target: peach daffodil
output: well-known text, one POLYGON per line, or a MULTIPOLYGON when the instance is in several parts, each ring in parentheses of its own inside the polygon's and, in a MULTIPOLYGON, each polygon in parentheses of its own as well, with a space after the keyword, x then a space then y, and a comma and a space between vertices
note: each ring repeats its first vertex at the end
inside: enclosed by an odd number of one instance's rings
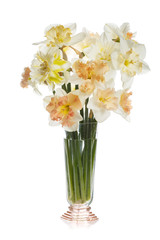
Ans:
POLYGON ((89 61, 85 62, 81 60, 78 60, 73 63, 73 69, 74 73, 73 74, 69 79, 70 82, 75 84, 79 84, 80 86, 80 88, 79 88, 81 92, 89 95, 92 94, 96 86, 99 86, 104 85, 105 81, 105 76, 109 70, 108 64, 105 62, 101 60, 99 61, 89 61))
POLYGON ((119 114, 124 118, 129 121, 130 119, 129 117, 131 109, 132 109, 131 100, 129 98, 132 94, 132 92, 128 92, 127 90, 121 90, 117 91, 116 95, 118 98, 118 104, 119 102, 117 110, 114 111, 119 114))
POLYGON ((116 95, 116 93, 114 89, 106 88, 108 89, 97 89, 94 93, 92 98, 90 98, 89 102, 87 106, 87 107, 93 111, 95 118, 98 122, 102 122, 107 119, 110 115, 110 111, 112 111, 117 110, 118 106, 118 99, 116 95))
POLYGON ((71 131, 69 132, 76 131, 78 127, 78 122, 82 120, 82 117, 79 112, 82 108, 82 104, 79 97, 72 92, 71 91, 68 95, 64 90, 60 89, 57 89, 56 94, 52 96, 48 97, 47 96, 44 100, 46 106, 46 110, 49 112, 50 116, 50 125, 54 125, 61 124, 66 131, 71 131))

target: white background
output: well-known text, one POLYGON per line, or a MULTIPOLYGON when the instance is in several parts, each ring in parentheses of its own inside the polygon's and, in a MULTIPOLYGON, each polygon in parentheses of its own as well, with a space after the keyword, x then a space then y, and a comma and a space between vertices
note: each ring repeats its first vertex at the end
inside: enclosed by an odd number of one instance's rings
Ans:
POLYGON ((10 0, 1 2, 0 11, 0 42, 0 70, 0 137, 1 141, 0 160, 0 240, 29 240, 78 239, 137 240, 160 240, 160 234, 160 113, 160 46, 159 42, 160 38, 159 24, 160 20, 158 0, 146 1, 136 0, 132 1, 124 0, 103 1, 75 0, 62 1, 46 0, 42 1, 38 0, 10 0), (130 124, 119 116, 114 114, 104 123, 99 127, 94 199, 92 205, 92 210, 99 218, 99 222, 87 228, 79 228, 71 227, 61 221, 60 217, 67 209, 63 147, 63 129, 48 127, 48 114, 43 107, 42 98, 34 94, 32 89, 22 89, 19 84, 23 68, 29 65, 37 48, 32 43, 42 40, 45 27, 53 23, 64 23, 77 22, 79 32, 84 26, 94 32, 102 33, 104 24, 111 22, 120 25, 124 22, 130 22, 132 31, 138 33, 136 38, 140 43, 145 43, 147 50, 146 60, 152 70, 147 74, 136 77, 132 88, 133 94, 132 98, 133 106, 130 124))

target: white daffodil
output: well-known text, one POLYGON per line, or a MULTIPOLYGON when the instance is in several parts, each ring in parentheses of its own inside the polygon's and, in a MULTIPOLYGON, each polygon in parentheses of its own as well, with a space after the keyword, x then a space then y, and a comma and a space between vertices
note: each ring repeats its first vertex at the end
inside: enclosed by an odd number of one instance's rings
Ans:
POLYGON ((105 61, 108 65, 110 71, 112 68, 112 62, 111 55, 115 50, 116 45, 115 44, 113 41, 108 41, 104 33, 100 36, 100 38, 95 42, 97 43, 93 44, 89 47, 84 49, 84 52, 87 57, 92 60, 97 60, 97 61, 101 60, 105 61))
POLYGON ((143 60, 145 56, 146 52, 145 47, 144 45, 135 43, 131 49, 125 53, 124 54, 120 52, 116 51, 112 54, 112 62, 115 69, 120 69, 121 71, 121 79, 123 84, 123 88, 126 89, 130 88, 133 80, 133 77, 137 74, 145 73, 145 72, 149 71, 149 67, 143 60))
POLYGON ((131 104, 131 100, 129 98, 132 94, 132 92, 128 92, 125 90, 120 90, 116 92, 116 96, 118 97, 118 107, 115 111, 115 113, 118 113, 119 114, 124 118, 129 121, 130 119, 130 112, 132 108, 131 104))
POLYGON ((110 23, 106 24, 105 23, 104 29, 106 37, 109 41, 114 41, 117 45, 117 46, 119 45, 121 52, 125 52, 128 51, 131 46, 133 41, 132 39, 135 35, 135 33, 131 33, 130 31, 130 27, 129 23, 123 23, 119 28, 117 25, 110 23))
POLYGON ((76 30, 76 25, 74 22, 73 24, 69 24, 62 26, 64 25, 50 25, 46 28, 45 33, 46 40, 36 44, 44 43, 48 46, 52 46, 53 47, 57 46, 57 47, 61 48, 65 46, 68 46, 73 45, 83 40, 85 37, 86 36, 84 32, 78 33, 80 34, 73 35, 76 30))
POLYGON ((61 124, 65 130, 70 132, 75 131, 78 129, 78 125, 79 121, 82 121, 83 119, 79 112, 82 108, 82 104, 78 95, 74 94, 74 92, 70 92, 68 95, 64 90, 60 89, 57 89, 55 95, 44 98, 44 101, 46 109, 49 112, 50 116, 50 120, 49 124, 52 126, 61 124))
POLYGON ((70 66, 70 64, 69 62, 62 59, 62 54, 60 50, 56 48, 43 48, 43 50, 41 49, 35 56, 34 60, 32 61, 31 70, 30 77, 31 75, 31 81, 36 83, 41 84, 43 83, 48 85, 52 87, 52 89, 54 88, 55 84, 61 85, 62 84, 65 82, 65 75, 67 75, 67 70, 70 66))
POLYGON ((112 89, 108 88, 104 90, 102 89, 97 89, 94 93, 92 98, 90 98, 89 102, 87 106, 87 107, 93 111, 95 119, 99 122, 102 122, 106 120, 110 115, 110 111, 114 111, 115 110, 118 108, 118 98, 116 97, 116 93, 114 89, 112 89))
POLYGON ((84 50, 85 49, 89 47, 93 44, 93 46, 100 37, 98 33, 95 33, 95 34, 91 32, 90 32, 85 28, 84 27, 83 31, 85 34, 85 38, 77 44, 75 46, 79 51, 83 52, 84 50))

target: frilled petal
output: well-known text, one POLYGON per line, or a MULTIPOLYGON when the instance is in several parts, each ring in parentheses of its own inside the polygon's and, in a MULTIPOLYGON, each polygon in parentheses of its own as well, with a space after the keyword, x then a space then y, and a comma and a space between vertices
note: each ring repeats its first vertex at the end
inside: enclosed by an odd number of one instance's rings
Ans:
POLYGON ((66 131, 71 132, 76 131, 78 129, 78 125, 79 121, 82 121, 83 119, 79 112, 75 112, 74 117, 72 120, 75 122, 72 126, 68 127, 69 126, 63 126, 63 127, 66 131))
POLYGON ((73 94, 78 96, 82 105, 83 107, 85 103, 85 101, 89 96, 85 94, 83 94, 79 89, 77 90, 72 91, 73 94))
POLYGON ((74 92, 70 93, 68 95, 68 101, 70 105, 71 105, 73 109, 77 110, 81 110, 82 106, 82 104, 78 96, 74 94, 74 92))

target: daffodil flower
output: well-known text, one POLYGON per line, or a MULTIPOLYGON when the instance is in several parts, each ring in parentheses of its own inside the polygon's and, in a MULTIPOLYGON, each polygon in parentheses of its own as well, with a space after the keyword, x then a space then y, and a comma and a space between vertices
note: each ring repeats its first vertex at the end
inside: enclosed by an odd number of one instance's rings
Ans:
POLYGON ((124 118, 129 121, 130 119, 130 112, 132 108, 131 101, 129 98, 132 94, 132 92, 127 92, 127 90, 120 90, 116 92, 116 95, 118 99, 118 107, 115 111, 115 113, 119 114, 124 118))
POLYGON ((91 94, 94 90, 96 86, 99 86, 104 85, 105 81, 105 76, 109 70, 108 63, 102 60, 96 61, 88 61, 86 62, 82 60, 78 60, 73 63, 73 67, 72 67, 74 72, 72 76, 69 79, 69 81, 76 84, 80 84, 80 87, 81 91, 87 94, 91 94))
POLYGON ((95 119, 99 122, 102 122, 106 120, 110 115, 110 111, 112 111, 117 110, 118 106, 118 98, 116 97, 116 93, 114 89, 112 89, 108 88, 104 90, 102 89, 97 89, 94 93, 92 98, 90 98, 89 102, 87 106, 87 107, 93 111, 95 119))
POLYGON ((58 125, 56 124, 61 124, 66 131, 71 131, 69 132, 75 131, 77 130, 79 121, 81 121, 83 119, 79 112, 82 108, 82 104, 79 97, 73 92, 72 92, 68 94, 63 90, 61 89, 57 89, 55 95, 44 98, 45 105, 46 109, 50 114, 50 122, 49 122, 51 126, 58 125))
POLYGON ((121 52, 125 51, 124 52, 128 51, 133 40, 132 39, 134 36, 135 38, 135 33, 131 33, 130 31, 130 27, 129 23, 123 23, 119 28, 117 25, 111 23, 105 24, 104 29, 105 34, 108 41, 113 41, 118 45, 119 43, 120 47, 119 45, 121 52))
POLYGON ((116 51, 113 53, 112 54, 112 59, 113 65, 116 70, 120 69, 121 71, 121 79, 123 84, 123 88, 126 89, 130 88, 132 84, 133 80, 133 78, 136 74, 140 74, 149 71, 149 67, 143 60, 145 57, 146 52, 145 47, 143 44, 139 44, 135 43, 130 50, 124 53, 124 54, 120 52, 116 51))
POLYGON ((97 33, 94 33, 90 32, 85 28, 84 27, 83 31, 85 34, 85 38, 77 44, 75 46, 79 51, 83 52, 84 50, 85 49, 89 47, 93 44, 93 46, 100 37, 101 36, 97 33))
POLYGON ((74 22, 73 24, 69 24, 62 26, 64 25, 50 25, 46 28, 45 33, 46 40, 35 44, 39 44, 44 43, 48 46, 54 47, 56 46, 60 48, 65 47, 63 46, 68 46, 73 45, 81 41, 85 38, 86 34, 83 32, 79 33, 75 35, 73 35, 76 30, 76 25, 74 22))
POLYGON ((101 61, 99 60, 105 61, 108 65, 110 71, 113 67, 112 66, 112 62, 111 55, 116 49, 116 44, 112 41, 108 41, 104 33, 99 37, 101 38, 97 39, 96 43, 91 45, 90 47, 84 49, 84 52, 87 57, 92 60, 101 61))
POLYGON ((43 50, 41 49, 35 56, 34 60, 32 61, 31 70, 30 77, 31 75, 31 81, 40 84, 44 83, 52 87, 52 89, 54 88, 55 84, 62 85, 65 81, 65 75, 67 71, 67 70, 70 66, 70 64, 69 62, 64 60, 61 55, 62 54, 60 50, 56 48, 43 48, 43 50))

